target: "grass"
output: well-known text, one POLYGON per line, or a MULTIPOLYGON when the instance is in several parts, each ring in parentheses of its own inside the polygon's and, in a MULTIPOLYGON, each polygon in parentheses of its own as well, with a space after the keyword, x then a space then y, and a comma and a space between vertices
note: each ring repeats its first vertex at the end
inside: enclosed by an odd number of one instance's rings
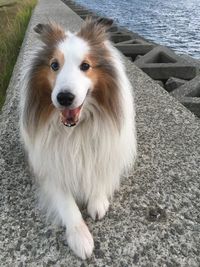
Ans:
POLYGON ((0 0, 0 16, 1 20, 0 27, 0 110, 4 102, 6 93, 6 92, 13 70, 25 33, 32 11, 37 1, 38 0, 15 0, 17 1, 9 0, 0 0))

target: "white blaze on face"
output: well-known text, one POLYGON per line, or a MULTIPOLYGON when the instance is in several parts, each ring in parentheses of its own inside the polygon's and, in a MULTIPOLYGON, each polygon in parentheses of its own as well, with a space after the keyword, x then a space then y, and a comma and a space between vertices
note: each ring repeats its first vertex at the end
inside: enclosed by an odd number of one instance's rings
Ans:
POLYGON ((76 108, 83 104, 85 98, 88 91, 92 85, 91 81, 80 68, 81 63, 82 63, 89 51, 89 47, 86 41, 69 32, 68 32, 65 40, 58 44, 58 48, 64 56, 64 64, 60 70, 57 76, 54 88, 52 94, 52 102, 57 108, 61 108, 57 100, 57 95, 61 92, 67 91, 76 96, 71 107, 69 108, 76 108))

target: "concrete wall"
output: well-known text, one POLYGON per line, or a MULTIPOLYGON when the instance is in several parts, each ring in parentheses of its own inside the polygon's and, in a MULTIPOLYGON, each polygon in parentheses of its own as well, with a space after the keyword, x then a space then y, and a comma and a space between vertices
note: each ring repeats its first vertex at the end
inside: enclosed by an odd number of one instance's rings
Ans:
POLYGON ((38 23, 52 19, 60 23, 70 30, 77 30, 83 21, 64 4, 60 1, 50 0, 40 0, 32 17, 10 84, 6 101, 0 119, 0 223, 1 227, 0 236, 0 266, 120 266, 183 266, 198 267, 200 260, 200 249, 199 245, 200 235, 200 208, 199 204, 200 190, 199 180, 200 172, 199 166, 200 160, 200 129, 199 120, 156 83, 129 61, 125 59, 128 75, 134 88, 137 112, 138 158, 136 166, 129 177, 123 180, 120 191, 116 194, 108 214, 102 221, 95 223, 85 215, 86 221, 95 238, 95 250, 91 259, 83 262, 73 255, 66 244, 63 237, 64 229, 46 222, 45 218, 36 206, 35 196, 36 188, 34 180, 30 173, 19 139, 18 114, 18 108, 21 72, 25 62, 29 60, 30 51, 38 44, 32 29, 38 23))

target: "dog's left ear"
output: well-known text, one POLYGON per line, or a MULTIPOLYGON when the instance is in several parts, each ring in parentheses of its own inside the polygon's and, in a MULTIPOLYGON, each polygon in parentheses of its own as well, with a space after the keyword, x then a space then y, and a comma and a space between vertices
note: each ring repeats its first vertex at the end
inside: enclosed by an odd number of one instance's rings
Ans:
POLYGON ((86 40, 90 42, 91 44, 96 45, 103 43, 106 39, 109 39, 108 29, 110 28, 113 23, 113 20, 106 18, 99 18, 87 17, 80 31, 79 30, 78 36, 79 36, 86 40))
POLYGON ((113 20, 109 18, 100 17, 96 20, 97 26, 98 24, 101 25, 103 28, 104 26, 106 30, 110 28, 112 26, 113 22, 113 20))
POLYGON ((34 27, 34 31, 38 34, 39 34, 39 37, 43 43, 48 44, 46 45, 52 44, 55 42, 57 42, 65 38, 65 32, 60 25, 59 25, 54 22, 50 22, 52 23, 42 24, 38 24, 34 27))

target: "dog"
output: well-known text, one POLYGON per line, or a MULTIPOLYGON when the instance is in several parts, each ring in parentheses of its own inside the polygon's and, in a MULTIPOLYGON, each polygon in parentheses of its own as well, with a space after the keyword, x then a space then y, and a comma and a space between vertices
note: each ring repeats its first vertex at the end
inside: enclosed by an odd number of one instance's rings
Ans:
POLYGON ((108 19, 100 19, 88 18, 77 33, 65 31, 63 27, 53 22, 45 24, 38 24, 34 29, 40 40, 40 44, 31 59, 29 66, 24 73, 23 87, 21 91, 20 104, 20 128, 23 143, 28 156, 29 162, 40 188, 40 201, 46 209, 46 213, 66 227, 66 238, 69 246, 76 255, 83 259, 90 257, 94 247, 93 238, 79 210, 80 205, 86 205, 88 214, 95 220, 101 220, 107 212, 115 190, 120 186, 120 176, 132 166, 135 160, 137 147, 135 124, 135 112, 132 87, 127 77, 121 55, 109 39, 109 28, 113 22, 108 19))

